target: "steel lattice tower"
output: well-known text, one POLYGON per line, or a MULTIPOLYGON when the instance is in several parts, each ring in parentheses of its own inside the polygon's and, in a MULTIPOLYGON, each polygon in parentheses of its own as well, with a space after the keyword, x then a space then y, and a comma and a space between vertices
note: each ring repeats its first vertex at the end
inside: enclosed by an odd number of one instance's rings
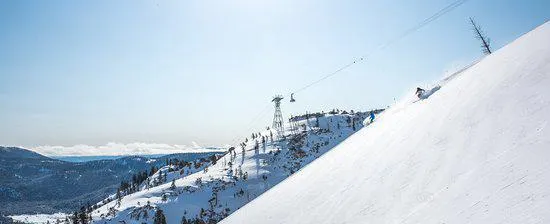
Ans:
POLYGON ((290 120, 289 121, 290 126, 290 130, 293 136, 294 135, 298 135, 296 134, 300 133, 298 125, 299 125, 296 117, 291 116, 290 120))
POLYGON ((278 96, 273 97, 272 103, 273 101, 275 105, 275 111, 274 115, 272 128, 277 132, 277 135, 279 139, 284 138, 284 124, 282 114, 280 107, 281 101, 284 98, 280 95, 276 95, 278 96))

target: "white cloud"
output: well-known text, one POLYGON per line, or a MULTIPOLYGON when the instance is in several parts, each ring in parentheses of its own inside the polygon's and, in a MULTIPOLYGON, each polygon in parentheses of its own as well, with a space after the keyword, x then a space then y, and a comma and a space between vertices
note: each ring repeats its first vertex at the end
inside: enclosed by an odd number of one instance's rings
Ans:
POLYGON ((193 142, 191 143, 195 146, 190 147, 183 145, 174 145, 158 143, 140 143, 140 142, 125 144, 112 142, 101 146, 93 146, 81 144, 82 145, 66 146, 39 146, 30 149, 34 151, 47 156, 87 156, 91 155, 98 156, 131 155, 167 154, 190 152, 203 152, 223 150, 222 148, 218 148, 212 147, 204 148, 193 142))
POLYGON ((192 143, 193 147, 197 148, 201 148, 199 144, 194 141, 190 142, 192 143))

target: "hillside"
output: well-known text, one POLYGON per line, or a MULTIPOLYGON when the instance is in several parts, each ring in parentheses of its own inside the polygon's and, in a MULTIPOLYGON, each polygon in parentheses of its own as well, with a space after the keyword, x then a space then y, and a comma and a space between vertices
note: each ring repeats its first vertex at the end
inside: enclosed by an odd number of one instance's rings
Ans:
POLYGON ((335 112, 327 114, 319 113, 295 118, 298 129, 292 134, 288 128, 286 139, 279 141, 271 135, 271 130, 255 133, 237 147, 220 157, 214 157, 209 161, 205 161, 207 167, 200 164, 175 164, 161 168, 156 174, 139 185, 140 191, 129 194, 117 200, 115 194, 110 197, 111 201, 106 204, 102 203, 92 213, 94 223, 152 223, 155 211, 162 210, 167 219, 168 223, 179 223, 183 220, 190 221, 201 220, 207 222, 216 222, 222 219, 325 153, 363 126, 362 121, 367 117, 368 113, 335 112))
POLYGON ((26 149, 14 147, 0 147, 0 205, 0 212, 6 215, 69 212, 89 203, 97 203, 116 190, 121 181, 130 179, 133 173, 145 170, 149 170, 151 166, 161 166, 165 164, 165 160, 176 158, 189 161, 209 156, 216 153, 175 154, 153 159, 136 156, 123 157, 113 160, 100 160, 78 163, 67 162, 46 157, 26 149))
POLYGON ((15 158, 36 159, 49 159, 49 158, 35 152, 28 150, 16 147, 8 147, 0 146, 0 158, 5 159, 15 158))
POLYGON ((385 112, 378 121, 353 135, 325 155, 222 221, 222 223, 550 223, 550 161, 550 135, 548 124, 550 116, 550 23, 548 22, 490 55, 471 67, 439 84, 436 92, 422 100, 417 100, 412 94, 385 112))

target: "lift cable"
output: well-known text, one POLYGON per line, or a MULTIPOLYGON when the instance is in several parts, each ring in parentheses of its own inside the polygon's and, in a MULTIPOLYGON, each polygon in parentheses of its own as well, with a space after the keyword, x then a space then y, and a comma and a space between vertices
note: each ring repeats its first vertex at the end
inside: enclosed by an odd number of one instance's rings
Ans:
POLYGON ((342 66, 334 71, 330 73, 325 75, 318 79, 304 86, 293 91, 290 95, 300 92, 323 81, 328 78, 340 73, 342 71, 356 64, 366 61, 366 59, 371 57, 375 53, 384 49, 392 45, 422 28, 432 22, 455 9, 463 4, 469 0, 457 0, 448 5, 422 21, 416 25, 406 30, 402 33, 394 38, 385 43, 378 46, 374 51, 367 54, 347 64, 342 66))

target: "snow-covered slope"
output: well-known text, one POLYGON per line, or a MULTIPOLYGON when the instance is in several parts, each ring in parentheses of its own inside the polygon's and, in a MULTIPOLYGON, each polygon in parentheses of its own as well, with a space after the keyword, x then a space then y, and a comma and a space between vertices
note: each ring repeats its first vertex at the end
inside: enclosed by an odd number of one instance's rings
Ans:
POLYGON ((325 155, 222 221, 222 223, 550 223, 550 132, 548 124, 550 117, 550 23, 547 22, 449 80, 441 88, 426 99, 414 102, 413 98, 404 99, 400 105, 385 111, 378 121, 353 135, 325 155))
MULTIPOLYGON (((296 117, 296 129, 293 134, 287 135, 287 140, 273 141, 269 130, 260 133, 256 133, 232 151, 220 157, 215 157, 196 166, 190 164, 181 168, 176 165, 163 167, 139 186, 140 191, 125 196, 118 200, 114 194, 104 203, 98 204, 99 208, 94 209, 91 214, 95 223, 152 223, 154 214, 161 209, 169 224, 181 222, 183 218, 192 221, 201 220, 208 223, 216 222, 227 216, 241 207, 338 144, 353 133, 363 127, 362 121, 367 117, 369 113, 349 113, 336 112, 329 114, 311 114, 307 117, 296 117)), ((287 128, 287 134, 292 131, 287 128)))

